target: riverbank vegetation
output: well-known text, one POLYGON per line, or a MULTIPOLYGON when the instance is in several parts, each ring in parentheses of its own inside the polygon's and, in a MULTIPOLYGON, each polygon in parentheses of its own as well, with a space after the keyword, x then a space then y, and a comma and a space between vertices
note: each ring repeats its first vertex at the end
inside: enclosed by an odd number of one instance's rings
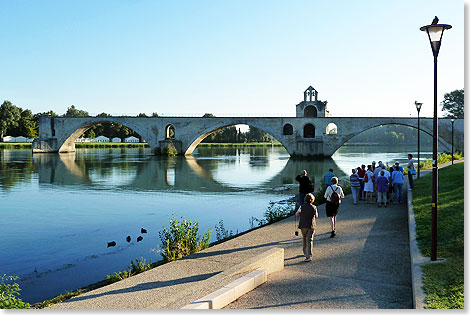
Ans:
MULTIPOLYGON (((425 308, 444 309, 464 309, 464 162, 439 169, 438 208, 438 258, 447 258, 444 262, 422 265, 424 289, 426 293, 425 308)), ((430 256, 431 220, 431 204, 432 176, 428 175, 416 180, 413 192, 413 203, 417 227, 417 239, 419 248, 424 256, 430 256)))
POLYGON ((18 296, 20 295, 19 291, 21 291, 18 283, 12 282, 19 278, 15 276, 8 276, 5 274, 0 276, 0 309, 26 309, 31 307, 31 305, 22 301, 18 296))
POLYGON ((201 236, 198 232, 199 229, 197 220, 193 222, 182 217, 180 221, 174 214, 170 220, 170 228, 165 227, 159 234, 162 244, 160 253, 166 262, 173 261, 193 253, 209 247, 209 242, 212 230, 209 230, 201 236))

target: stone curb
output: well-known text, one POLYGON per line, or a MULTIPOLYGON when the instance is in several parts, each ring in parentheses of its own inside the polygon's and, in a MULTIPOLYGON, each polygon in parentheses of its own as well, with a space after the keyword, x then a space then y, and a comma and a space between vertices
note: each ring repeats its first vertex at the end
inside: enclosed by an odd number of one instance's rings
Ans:
POLYGON ((413 198, 412 191, 408 190, 407 199, 409 234, 409 241, 411 268, 411 273, 413 301, 413 309, 424 309, 425 301, 425 294, 422 288, 423 286, 421 265, 430 261, 426 257, 422 256, 417 244, 416 237, 416 226, 414 210, 412 200, 413 202, 413 198))
POLYGON ((253 268, 253 266, 259 266, 257 270, 252 271, 223 287, 181 308, 183 309, 220 309, 234 301, 243 295, 254 289, 267 281, 268 274, 284 269, 284 248, 273 248, 243 263, 236 265, 223 273, 226 274, 242 273, 253 268))

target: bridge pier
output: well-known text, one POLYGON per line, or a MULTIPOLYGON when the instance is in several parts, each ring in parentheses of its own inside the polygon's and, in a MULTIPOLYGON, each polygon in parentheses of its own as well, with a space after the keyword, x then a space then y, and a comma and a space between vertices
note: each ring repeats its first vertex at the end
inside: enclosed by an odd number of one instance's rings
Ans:
POLYGON ((59 151, 57 140, 56 138, 35 138, 32 143, 32 150, 33 154, 36 153, 58 153, 59 151))

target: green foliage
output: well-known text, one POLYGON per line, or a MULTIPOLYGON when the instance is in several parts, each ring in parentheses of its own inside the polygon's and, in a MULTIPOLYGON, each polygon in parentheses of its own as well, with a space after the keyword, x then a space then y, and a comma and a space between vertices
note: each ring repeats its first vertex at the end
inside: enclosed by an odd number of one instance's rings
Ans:
POLYGON ((182 217, 180 222, 173 213, 173 215, 171 219, 169 228, 165 227, 159 234, 162 244, 162 249, 161 256, 167 261, 174 261, 190 254, 209 247, 209 241, 212 231, 208 230, 202 237, 198 234, 198 222, 193 222, 182 217))
POLYGON ((5 274, 0 277, 0 309, 21 309, 30 308, 30 304, 24 302, 18 298, 20 289, 19 284, 15 283, 10 284, 6 282, 17 280, 19 278, 15 276, 8 276, 5 274))
MULTIPOLYGON (((453 161, 452 160, 452 154, 448 153, 443 153, 438 155, 438 165, 453 161)), ((423 169, 432 168, 432 160, 430 159, 426 159, 428 160, 420 161, 420 169, 423 169)), ((455 152, 454 153, 454 160, 458 160, 462 158, 463 158, 463 153, 457 151, 455 152)), ((404 174, 407 174, 406 168, 404 174)))
MULTIPOLYGON (((364 143, 371 144, 402 145, 417 145, 417 129, 412 127, 397 125, 385 125, 373 128, 360 133, 347 142, 347 144, 353 144, 357 143, 364 144, 364 143)), ((420 134, 421 148, 432 147, 432 136, 422 132, 420 134)))
POLYGON ((445 93, 444 98, 440 105, 442 106, 442 111, 446 112, 445 118, 453 118, 457 119, 459 118, 464 119, 464 89, 459 90, 455 90, 449 93, 445 93))
POLYGON ((135 263, 131 260, 130 264, 127 269, 121 272, 115 272, 114 274, 106 276, 106 282, 107 280, 109 284, 110 283, 116 282, 135 275, 148 270, 152 269, 152 261, 150 261, 147 265, 145 259, 141 257, 140 259, 135 259, 135 263))
MULTIPOLYGON (((242 132, 234 126, 230 126, 228 127, 222 128, 208 135, 201 143, 235 143, 258 142, 270 142, 274 140, 274 138, 268 134, 261 130, 251 126, 247 132, 242 132)), ((202 117, 216 117, 211 114, 206 114, 202 117)))
POLYGON ((258 221, 259 226, 272 223, 279 221, 292 215, 295 213, 295 202, 288 202, 285 204, 281 204, 270 201, 268 208, 264 211, 264 219, 258 221))
POLYGON ((8 135, 13 130, 18 127, 21 116, 22 109, 14 105, 9 101, 4 101, 0 108, 0 140, 3 140, 3 136, 8 135))
POLYGON ((224 240, 229 238, 233 236, 233 231, 231 230, 229 231, 225 229, 224 225, 223 220, 219 220, 218 224, 215 227, 216 237, 218 241, 224 240))
MULTIPOLYGON (((426 301, 428 308, 463 308, 464 298, 464 163, 460 163, 439 170, 438 207, 438 257, 449 258, 446 262, 423 266, 423 277, 424 289, 427 294, 426 301)), ((431 228, 432 176, 424 176, 415 181, 415 187, 413 191, 413 203, 416 221, 416 228, 418 245, 424 256, 430 256, 431 228)))
POLYGON ((64 117, 90 117, 89 113, 86 111, 77 109, 75 106, 76 105, 71 105, 71 107, 69 107, 64 115, 64 117))

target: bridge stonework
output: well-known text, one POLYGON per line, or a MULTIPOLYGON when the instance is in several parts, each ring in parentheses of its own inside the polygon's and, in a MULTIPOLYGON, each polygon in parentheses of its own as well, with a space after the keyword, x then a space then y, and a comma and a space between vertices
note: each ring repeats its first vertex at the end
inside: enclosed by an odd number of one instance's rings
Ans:
MULTIPOLYGON (((213 117, 209 118, 195 117, 114 117, 57 118, 41 117, 39 121, 39 137, 33 141, 33 153, 48 152, 75 152, 75 141, 87 130, 96 124, 106 122, 116 122, 134 130, 147 142, 155 154, 167 154, 168 150, 183 155, 190 155, 201 141, 211 133, 222 128, 238 124, 245 124, 262 130, 270 134, 282 144, 291 156, 304 157, 329 157, 346 142, 359 133, 378 126, 396 124, 417 128, 417 118, 389 117, 213 117), (174 137, 168 138, 168 126, 174 127, 174 137), (331 133, 332 127, 336 134, 331 133)), ((439 150, 451 151, 451 119, 439 119, 439 150)), ((464 151, 464 119, 459 119, 454 122, 454 150, 464 151)), ((420 128, 422 132, 432 135, 432 118, 420 118, 420 128)))

